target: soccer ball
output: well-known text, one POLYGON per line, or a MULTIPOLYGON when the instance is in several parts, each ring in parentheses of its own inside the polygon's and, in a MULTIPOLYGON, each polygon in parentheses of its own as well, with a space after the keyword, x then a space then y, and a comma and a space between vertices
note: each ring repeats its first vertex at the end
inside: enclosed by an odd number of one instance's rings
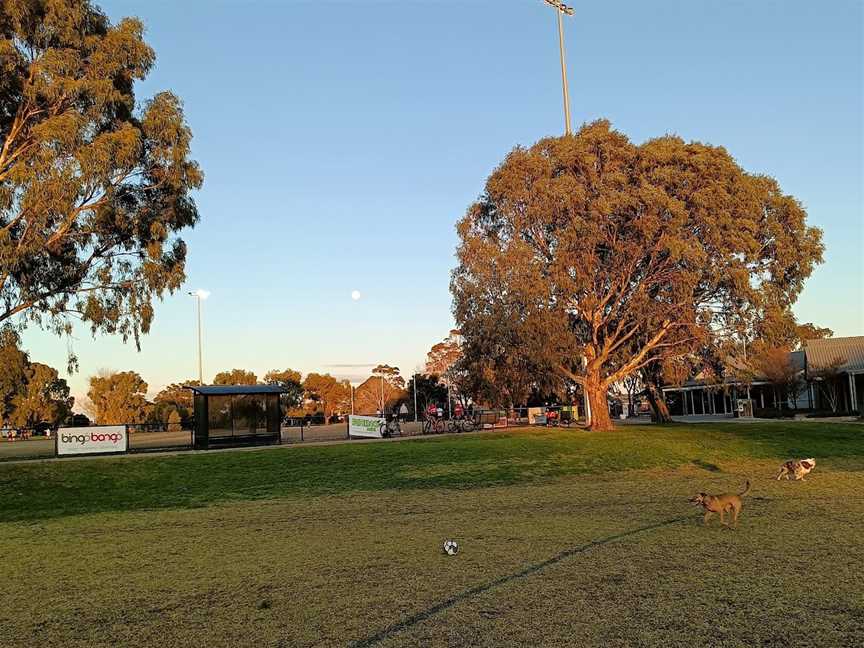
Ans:
POLYGON ((452 556, 457 554, 459 550, 458 543, 454 540, 447 539, 443 544, 443 550, 445 554, 452 556))

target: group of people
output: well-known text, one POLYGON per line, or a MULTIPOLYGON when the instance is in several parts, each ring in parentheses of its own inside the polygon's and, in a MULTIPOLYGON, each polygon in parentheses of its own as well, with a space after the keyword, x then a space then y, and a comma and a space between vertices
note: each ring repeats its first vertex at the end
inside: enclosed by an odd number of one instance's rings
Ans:
MULTIPOLYGON (((434 402, 430 402, 425 411, 425 417, 428 419, 444 419, 444 408, 439 404, 434 402)), ((465 417, 466 413, 470 415, 473 413, 473 406, 469 407, 469 411, 467 413, 461 402, 456 402, 453 407, 452 414, 452 418, 457 419, 461 419, 465 417)), ((407 405, 403 402, 398 411, 398 417, 404 422, 408 420, 409 412, 407 405)), ((381 418, 382 414, 380 408, 376 410, 376 416, 381 418)))
MULTIPOLYGON (((426 411, 426 417, 441 419, 444 417, 444 410, 441 405, 433 402, 428 405, 426 411)), ((468 412, 466 412, 465 408, 462 403, 457 401, 453 407, 452 414, 452 418, 457 419, 463 419, 467 414, 473 414, 473 406, 470 406, 468 412)))
MULTIPOLYGON (((2 436, 6 441, 13 442, 19 440, 26 440, 32 437, 32 430, 26 429, 19 430, 14 428, 8 428, 3 430, 2 436)), ((50 436, 50 429, 47 434, 50 436)))

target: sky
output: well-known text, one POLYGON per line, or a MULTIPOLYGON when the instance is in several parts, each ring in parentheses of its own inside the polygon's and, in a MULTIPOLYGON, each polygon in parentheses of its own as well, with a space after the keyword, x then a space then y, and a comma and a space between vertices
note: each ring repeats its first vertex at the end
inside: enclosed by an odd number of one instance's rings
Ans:
MULTIPOLYGON (((80 360, 80 370, 66 378, 80 400, 89 376, 102 369, 139 371, 154 395, 165 384, 197 378, 196 305, 186 290, 206 289, 212 294, 203 304, 204 380, 225 369, 320 371, 359 381, 371 367, 351 366, 390 363, 407 375, 422 366, 427 350, 453 327, 449 282, 457 240, 455 224, 482 191, 487 176, 513 147, 564 131, 555 11, 540 0, 246 1, 101 0, 100 5, 113 21, 132 14, 142 18, 158 60, 152 74, 136 88, 140 101, 166 88, 181 96, 194 137, 193 154, 205 171, 205 186, 196 195, 201 222, 183 236, 189 247, 186 288, 156 305, 156 319, 141 348, 78 327, 71 340, 30 329, 23 337, 31 358, 64 369, 70 345, 80 360)), ((807 208, 810 223, 824 229, 825 263, 812 275, 795 309, 798 319, 830 327, 839 336, 864 334, 864 186, 862 107, 864 6, 860 1, 573 0, 575 15, 564 20, 573 126, 604 117, 636 143, 667 133, 726 147, 745 170, 770 174, 807 208)))

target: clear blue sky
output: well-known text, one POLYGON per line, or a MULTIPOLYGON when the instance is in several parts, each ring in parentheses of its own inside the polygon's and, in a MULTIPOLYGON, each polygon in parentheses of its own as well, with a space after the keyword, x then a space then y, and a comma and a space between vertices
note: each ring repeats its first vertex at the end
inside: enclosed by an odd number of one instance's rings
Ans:
MULTIPOLYGON (((205 306, 205 379, 219 370, 242 366, 261 374, 272 368, 359 373, 327 365, 387 362, 409 374, 452 325, 448 285, 456 241, 454 225, 482 188, 487 175, 512 147, 563 131, 555 15, 541 0, 266 2, 101 0, 112 19, 135 14, 144 20, 159 63, 138 93, 141 99, 165 88, 182 96, 206 182, 197 199, 203 220, 189 234, 188 287, 213 291, 205 306), (349 298, 353 288, 364 294, 358 303, 349 298)), ((636 142, 666 133, 726 146, 745 169, 771 174, 807 207, 811 222, 825 230, 826 261, 812 277, 795 310, 801 319, 833 328, 837 335, 864 334, 862 170, 862 3, 858 0, 807 1, 579 0, 565 30, 575 126, 604 116, 636 142)), ((164 384, 196 376, 194 304, 183 292, 157 305, 156 321, 140 352, 116 339, 92 337, 81 329, 72 344, 80 359, 80 372, 69 379, 75 394, 83 395, 87 377, 101 368, 139 371, 154 392, 164 384)), ((63 368, 68 341, 29 331, 24 338, 33 358, 63 368)))

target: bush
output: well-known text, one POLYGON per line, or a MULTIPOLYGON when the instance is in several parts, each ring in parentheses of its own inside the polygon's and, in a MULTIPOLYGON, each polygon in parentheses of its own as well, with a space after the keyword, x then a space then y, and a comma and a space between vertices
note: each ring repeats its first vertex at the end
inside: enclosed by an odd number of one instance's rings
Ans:
POLYGON ((794 410, 786 409, 779 410, 774 408, 754 408, 754 415, 756 418, 775 419, 793 419, 796 413, 801 413, 794 410))
POLYGON ((813 410, 807 414, 807 418, 822 418, 843 417, 856 416, 858 412, 839 410, 835 412, 829 409, 830 410, 813 410))

